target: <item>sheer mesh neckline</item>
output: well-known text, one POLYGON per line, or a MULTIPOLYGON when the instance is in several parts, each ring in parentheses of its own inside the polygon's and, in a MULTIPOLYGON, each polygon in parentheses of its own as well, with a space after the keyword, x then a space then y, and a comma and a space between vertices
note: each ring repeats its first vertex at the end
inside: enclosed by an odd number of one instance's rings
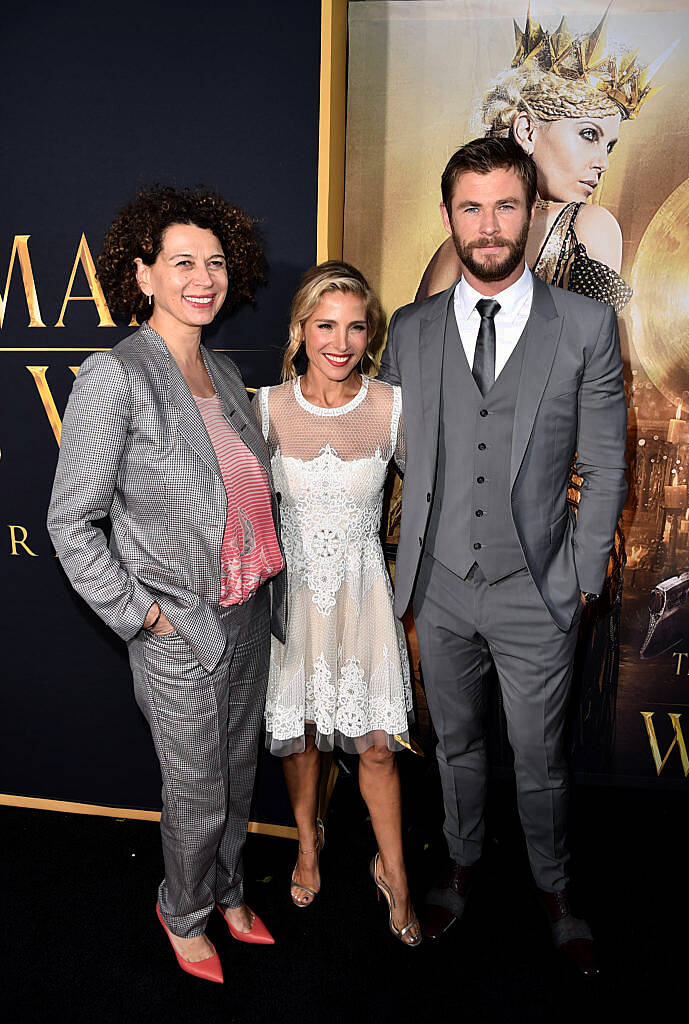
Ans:
POLYGON ((293 385, 295 401, 306 411, 315 415, 328 417, 341 416, 353 410, 359 406, 366 396, 368 390, 369 378, 361 376, 361 388, 353 399, 344 405, 339 407, 329 408, 320 407, 309 402, 305 399, 301 390, 301 377, 297 377, 294 381, 293 385))

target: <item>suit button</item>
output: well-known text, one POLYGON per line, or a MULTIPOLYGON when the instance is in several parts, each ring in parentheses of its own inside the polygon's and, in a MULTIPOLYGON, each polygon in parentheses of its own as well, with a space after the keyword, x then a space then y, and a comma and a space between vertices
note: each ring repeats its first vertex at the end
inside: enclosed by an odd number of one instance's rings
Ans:
POLYGON ((477 483, 482 484, 486 481, 485 480, 484 476, 478 476, 477 479, 477 483))
POLYGON ((480 550, 482 546, 480 542, 477 542, 473 544, 474 551, 475 550, 480 550))
POLYGON ((426 499, 429 504, 431 500, 431 494, 429 491, 426 496, 426 499))
POLYGON ((480 415, 481 417, 485 417, 488 415, 488 411, 486 409, 482 409, 481 411, 480 409, 480 415))
POLYGON ((484 515, 484 511, 481 509, 479 509, 475 511, 475 516, 477 517, 481 517, 484 515))
POLYGON ((478 450, 483 451, 487 450, 486 449, 486 444, 482 442, 478 444, 478 450))

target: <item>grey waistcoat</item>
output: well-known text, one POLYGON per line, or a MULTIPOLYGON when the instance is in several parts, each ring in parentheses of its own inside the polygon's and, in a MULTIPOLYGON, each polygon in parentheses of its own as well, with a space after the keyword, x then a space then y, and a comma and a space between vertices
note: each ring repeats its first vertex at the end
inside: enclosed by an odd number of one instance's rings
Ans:
POLYGON ((526 563, 512 519, 510 487, 510 467, 514 416, 524 350, 523 334, 490 391, 482 397, 468 366, 451 301, 449 306, 445 330, 437 473, 433 503, 425 550, 461 578, 465 578, 474 563, 478 564, 490 584, 524 567, 526 563))

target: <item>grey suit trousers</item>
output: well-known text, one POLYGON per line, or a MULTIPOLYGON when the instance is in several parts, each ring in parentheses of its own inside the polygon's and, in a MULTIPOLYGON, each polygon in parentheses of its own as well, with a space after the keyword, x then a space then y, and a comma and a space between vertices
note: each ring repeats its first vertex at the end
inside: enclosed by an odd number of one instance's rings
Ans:
POLYGON ((171 931, 181 937, 201 935, 215 903, 234 908, 243 904, 243 858, 267 685, 270 649, 270 607, 268 586, 264 585, 244 605, 218 609, 229 638, 216 669, 209 674, 199 663, 188 644, 176 633, 160 637, 142 630, 128 645, 137 703, 149 723, 163 778, 161 831, 165 870, 158 894, 161 913, 171 931))
POLYGON ((426 695, 438 742, 437 752, 445 807, 445 833, 451 857, 466 867, 476 862, 482 851, 487 773, 485 741, 485 681, 492 657, 498 674, 507 722, 509 739, 514 752, 519 811, 532 871, 538 887, 550 891, 562 890, 567 882, 566 814, 567 810, 567 764, 562 740, 570 687, 579 610, 568 632, 557 628, 527 569, 522 569, 490 586, 476 564, 464 581, 428 554, 423 555, 413 603, 426 695))

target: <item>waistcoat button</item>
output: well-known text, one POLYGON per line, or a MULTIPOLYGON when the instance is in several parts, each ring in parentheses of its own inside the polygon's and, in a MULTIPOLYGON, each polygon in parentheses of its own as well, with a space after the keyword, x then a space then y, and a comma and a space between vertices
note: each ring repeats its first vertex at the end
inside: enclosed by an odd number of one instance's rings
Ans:
POLYGON ((478 476, 477 479, 477 483, 482 484, 485 482, 485 477, 483 476, 478 476))
POLYGON ((484 511, 481 509, 479 509, 475 511, 475 516, 477 517, 481 517, 484 515, 484 511))
POLYGON ((482 442, 478 444, 478 450, 482 451, 486 450, 486 444, 482 442))
POLYGON ((477 542, 473 544, 474 551, 475 550, 480 550, 482 546, 480 542, 477 542))
POLYGON ((481 417, 485 417, 488 415, 488 411, 486 409, 482 409, 481 411, 480 409, 480 415, 481 417))

